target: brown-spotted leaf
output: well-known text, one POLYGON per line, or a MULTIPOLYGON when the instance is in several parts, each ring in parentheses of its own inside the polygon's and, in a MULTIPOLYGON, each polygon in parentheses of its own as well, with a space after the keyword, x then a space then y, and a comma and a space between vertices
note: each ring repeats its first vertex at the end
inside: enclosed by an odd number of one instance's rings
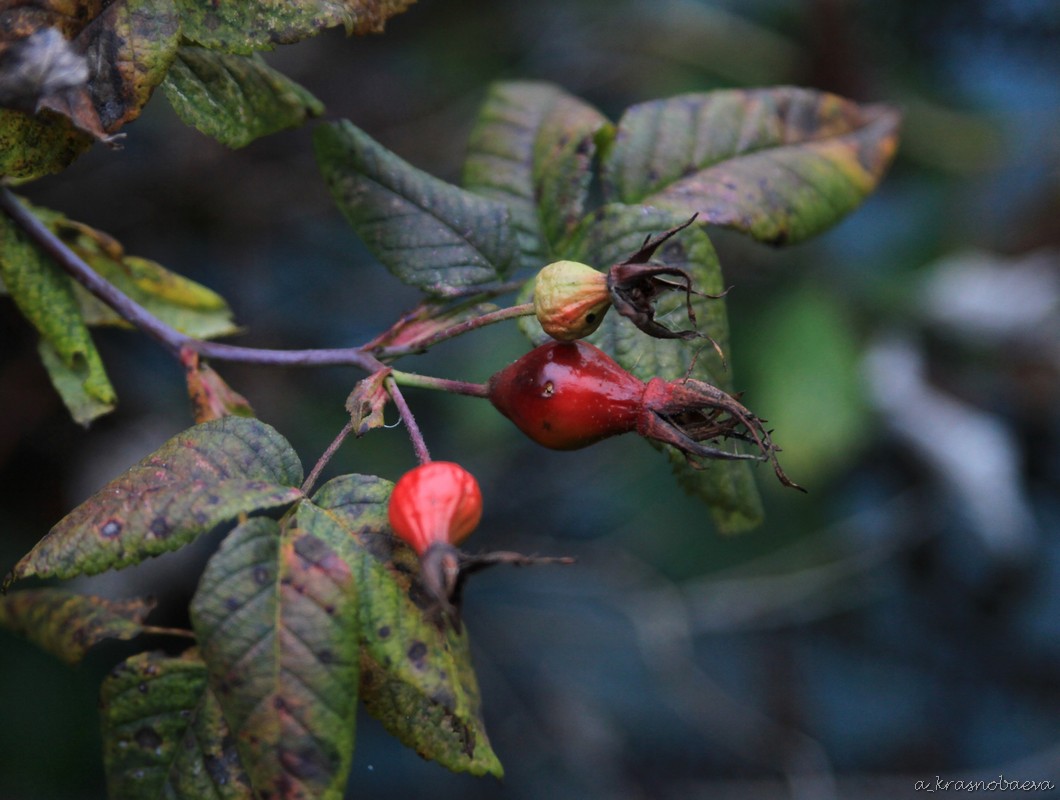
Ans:
POLYGON ((468 633, 438 623, 424 611, 432 605, 419 580, 419 560, 413 551, 389 531, 386 506, 393 484, 374 476, 346 475, 331 480, 296 510, 298 523, 328 542, 349 563, 360 592, 361 694, 367 709, 397 738, 420 754, 454 771, 503 776, 503 769, 489 742, 482 719, 478 684, 470 659, 468 633))
POLYGON ((208 48, 233 53, 250 53, 254 51, 272 49, 275 45, 292 43, 311 37, 328 28, 343 26, 348 34, 381 33, 387 19, 405 10, 415 0, 241 0, 234 2, 207 0, 176 0, 187 39, 208 48))
POLYGON ((22 93, 22 97, 11 104, 21 119, 6 110, 0 117, 0 140, 12 148, 0 164, 5 175, 26 179, 62 169, 86 146, 86 135, 109 143, 124 124, 136 118, 169 68, 179 43, 180 25, 172 0, 116 0, 112 2, 71 3, 66 0, 46 0, 33 6, 0 10, 0 43, 11 57, 4 59, 12 70, 26 69, 25 58, 40 59, 58 52, 55 31, 69 42, 68 53, 83 57, 88 72, 83 82, 72 79, 76 70, 66 69, 62 77, 22 93), (27 39, 38 43, 42 34, 48 49, 27 46, 27 39), (35 92, 32 109, 26 109, 27 96, 35 92))
POLYGON ((29 640, 47 652, 70 664, 78 663, 91 647, 106 639, 131 639, 143 632, 143 622, 155 605, 154 599, 134 598, 126 600, 113 600, 52 588, 41 588, 16 591, 0 597, 0 625, 29 640))
POLYGON ((69 513, 14 568, 4 583, 32 575, 65 578, 125 566, 181 547, 200 535, 243 514, 286 506, 301 498, 302 468, 290 445, 273 428, 254 418, 227 417, 199 425, 180 433, 69 513))
POLYGON ((263 798, 316 798, 338 800, 342 797, 352 759, 358 678, 357 588, 347 565, 324 541, 302 526, 259 517, 237 526, 208 563, 191 604, 192 620, 209 673, 210 686, 217 695, 256 793, 263 798))
POLYGON ((463 177, 464 186, 473 192, 506 203, 511 210, 523 268, 541 268, 554 254, 556 246, 571 232, 584 213, 597 137, 612 127, 606 118, 592 107, 553 84, 515 80, 491 85, 470 139, 463 177))
POLYGON ((138 653, 115 667, 101 686, 100 707, 104 763, 109 797, 115 800, 166 798, 170 800, 251 800, 253 794, 215 694, 208 687, 206 666, 194 649, 174 658, 159 652, 138 653))
POLYGON ((350 413, 355 435, 360 437, 373 428, 385 425, 384 409, 390 398, 385 382, 391 372, 391 368, 384 368, 363 379, 357 383, 346 401, 346 410, 350 413))
POLYGON ((187 386, 195 423, 202 423, 228 416, 253 417, 254 413, 247 399, 231 388, 211 366, 200 362, 199 354, 193 350, 187 349, 181 352, 181 361, 184 367, 187 386))
POLYGON ((900 114, 883 105, 860 105, 835 95, 801 88, 783 87, 752 90, 729 90, 683 95, 633 106, 621 117, 614 145, 605 158, 605 191, 610 199, 627 204, 642 204, 665 209, 680 217, 698 213, 700 221, 733 228, 773 244, 797 243, 824 230, 853 210, 879 184, 897 148, 900 114))

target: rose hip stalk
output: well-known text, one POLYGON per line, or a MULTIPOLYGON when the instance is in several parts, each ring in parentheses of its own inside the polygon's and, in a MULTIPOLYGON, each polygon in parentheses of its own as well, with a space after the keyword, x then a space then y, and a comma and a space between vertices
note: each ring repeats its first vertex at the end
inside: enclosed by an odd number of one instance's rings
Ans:
POLYGON ((691 379, 670 381, 654 378, 646 383, 633 376, 602 351, 584 341, 552 342, 541 345, 493 376, 488 383, 488 396, 493 405, 534 441, 553 449, 565 450, 582 448, 608 437, 634 431, 647 438, 673 446, 682 452, 693 466, 702 466, 696 459, 736 459, 769 460, 781 484, 803 490, 786 476, 775 457, 777 450, 761 420, 730 395, 708 383, 691 379), (751 442, 760 450, 758 454, 735 453, 702 443, 727 438, 751 442))

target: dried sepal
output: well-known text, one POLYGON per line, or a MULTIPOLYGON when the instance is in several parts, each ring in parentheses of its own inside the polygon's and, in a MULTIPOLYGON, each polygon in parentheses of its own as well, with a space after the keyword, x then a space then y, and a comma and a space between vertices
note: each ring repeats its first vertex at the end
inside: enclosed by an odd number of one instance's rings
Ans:
POLYGON ((692 303, 692 295, 714 299, 724 297, 727 291, 717 295, 703 293, 694 288, 691 275, 683 268, 650 263, 651 259, 659 247, 679 232, 690 226, 698 217, 694 214, 690 219, 654 237, 648 236, 639 250, 624 261, 611 266, 607 274, 607 288, 611 301, 618 313, 629 319, 642 331, 655 338, 688 340, 699 338, 707 338, 724 361, 724 356, 719 345, 712 337, 695 330, 696 317, 692 303), (684 291, 686 312, 694 329, 675 331, 655 321, 655 301, 662 294, 669 291, 684 291))
POLYGON ((347 399, 345 407, 350 414, 355 435, 360 438, 370 430, 385 425, 384 410, 390 399, 385 383, 392 370, 388 367, 379 370, 358 382, 347 399))
POLYGON ((691 379, 684 379, 667 382, 656 378, 649 381, 643 397, 641 414, 638 419, 638 431, 641 435, 673 446, 683 453, 690 464, 698 468, 702 466, 696 459, 754 460, 769 461, 778 479, 784 486, 805 491, 785 474, 775 454, 781 450, 773 441, 763 421, 731 395, 707 382, 691 379), (726 438, 753 443, 758 453, 737 453, 703 443, 721 441, 726 438))

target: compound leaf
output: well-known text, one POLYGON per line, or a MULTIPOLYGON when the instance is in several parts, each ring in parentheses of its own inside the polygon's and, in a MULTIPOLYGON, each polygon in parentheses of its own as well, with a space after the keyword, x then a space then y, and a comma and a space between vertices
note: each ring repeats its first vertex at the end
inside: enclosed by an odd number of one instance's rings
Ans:
POLYGON ((298 522, 329 542, 350 565, 361 592, 360 612, 361 662, 360 692, 367 708, 395 737, 424 756, 454 771, 503 776, 503 769, 491 747, 481 718, 479 688, 471 662, 467 633, 437 624, 424 613, 430 602, 418 581, 419 561, 415 553, 389 531, 386 505, 393 484, 374 476, 346 475, 331 480, 297 510, 298 522))
POLYGON ((109 797, 115 800, 166 798, 173 800, 251 800, 253 794, 215 694, 208 688, 206 667, 194 649, 176 658, 157 652, 139 653, 116 666, 102 684, 100 702, 104 763, 109 797))
POLYGON ((897 148, 899 113, 882 105, 860 105, 829 93, 790 87, 752 90, 728 90, 687 95, 636 105, 627 110, 619 123, 615 142, 605 158, 605 191, 610 198, 626 204, 638 203, 665 209, 686 217, 698 211, 702 222, 731 227, 770 244, 795 243, 821 232, 854 209, 879 184, 897 148))
POLYGON ((209 671, 211 688, 216 692, 255 790, 262 796, 341 799, 352 759, 358 676, 357 595, 349 568, 324 541, 302 527, 259 516, 236 527, 207 565, 191 606, 192 621, 209 671))
POLYGON ((211 49, 247 54, 257 50, 272 49, 275 45, 292 43, 314 36, 323 30, 341 25, 345 27, 347 34, 381 33, 387 19, 405 10, 414 0, 241 0, 237 2, 216 2, 212 0, 176 0, 182 20, 185 38, 211 49))
POLYGON ((336 203, 365 244, 388 269, 402 281, 436 295, 454 295, 497 280, 508 271, 516 257, 515 239, 507 205, 462 190, 409 165, 350 123, 346 121, 321 126, 315 130, 314 142, 318 163, 336 203))
POLYGON ((301 466, 289 444, 273 429, 255 418, 227 417, 190 428, 179 434, 69 513, 14 567, 4 583, 32 575, 65 578, 124 566, 183 546, 215 526, 243 514, 286 506, 300 498, 301 466))
POLYGON ((475 193, 503 202, 511 209, 513 226, 517 235, 522 267, 539 268, 549 261, 557 245, 571 232, 584 213, 597 137, 611 126, 607 119, 588 104, 549 83, 528 82, 499 82, 490 87, 471 136, 463 177, 464 186, 475 193))
POLYGON ((229 147, 239 148, 262 136, 302 124, 307 118, 321 115, 325 107, 311 93, 269 66, 257 55, 244 56, 213 51, 198 47, 186 46, 180 48, 163 84, 163 90, 177 114, 187 123, 229 147))
POLYGON ((70 664, 77 664, 90 648, 106 639, 132 639, 143 631, 143 621, 155 605, 152 599, 138 598, 118 601, 52 588, 19 590, 0 597, 0 625, 29 640, 47 652, 70 664))

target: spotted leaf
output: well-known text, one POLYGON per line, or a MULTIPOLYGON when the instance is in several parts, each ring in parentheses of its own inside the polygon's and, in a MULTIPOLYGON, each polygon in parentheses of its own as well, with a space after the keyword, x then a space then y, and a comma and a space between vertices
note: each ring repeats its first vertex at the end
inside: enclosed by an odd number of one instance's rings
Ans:
POLYGON ((213 687, 257 795, 262 798, 342 798, 352 758, 358 675, 358 624, 355 586, 348 565, 321 539, 299 525, 255 517, 234 529, 207 565, 191 605, 192 620, 213 687))
POLYGON ((194 649, 175 659, 158 652, 140 653, 119 664, 102 683, 100 702, 104 764, 109 797, 116 800, 158 798, 177 800, 251 800, 251 788, 215 694, 208 688, 206 667, 194 649))
POLYGON ((54 588, 19 590, 0 597, 0 625, 26 638, 44 650, 70 664, 78 663, 90 648, 106 639, 131 639, 143 632, 143 622, 154 606, 154 600, 143 598, 118 600, 89 596, 54 588))
POLYGON ((67 515, 17 564, 4 583, 31 575, 65 578, 125 566, 180 547, 219 524, 233 520, 239 515, 286 506, 300 498, 301 467, 291 447, 275 430, 254 418, 227 417, 195 426, 169 440, 162 447, 110 483, 67 515))
POLYGON ((389 532, 386 505, 393 484, 375 476, 347 475, 333 479, 297 509, 297 521, 331 544, 349 565, 361 592, 360 608, 361 664, 360 691, 367 710, 403 743, 453 771, 503 776, 503 769, 491 747, 481 717, 479 687, 471 662, 467 632, 440 625, 424 611, 431 604, 419 581, 419 562, 414 552, 389 532))

